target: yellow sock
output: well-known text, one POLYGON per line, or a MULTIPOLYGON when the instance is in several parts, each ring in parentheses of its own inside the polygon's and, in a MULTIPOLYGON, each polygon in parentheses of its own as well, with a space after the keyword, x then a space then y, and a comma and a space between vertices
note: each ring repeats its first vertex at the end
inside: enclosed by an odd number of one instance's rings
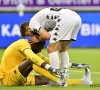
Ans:
POLYGON ((58 82, 59 78, 53 75, 48 71, 34 64, 32 65, 33 69, 34 70, 38 73, 42 75, 55 82, 58 82))
POLYGON ((82 85, 82 80, 80 79, 68 79, 68 85, 82 85))

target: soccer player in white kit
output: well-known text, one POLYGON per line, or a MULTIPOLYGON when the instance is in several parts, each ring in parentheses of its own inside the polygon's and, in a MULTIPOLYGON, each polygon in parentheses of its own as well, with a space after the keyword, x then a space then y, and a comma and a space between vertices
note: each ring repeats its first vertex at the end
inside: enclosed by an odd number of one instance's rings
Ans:
POLYGON ((50 61, 50 65, 55 68, 59 68, 59 61, 58 50, 61 56, 61 60, 62 64, 61 63, 61 68, 66 68, 64 69, 68 70, 69 58, 68 49, 72 41, 75 41, 77 37, 78 32, 81 26, 81 21, 82 23, 80 16, 75 12, 71 10, 63 8, 46 8, 44 9, 43 9, 34 15, 31 19, 29 23, 29 26, 32 31, 38 33, 40 36, 40 40, 50 40, 50 42, 48 46, 47 45, 47 50, 49 55, 50 61))

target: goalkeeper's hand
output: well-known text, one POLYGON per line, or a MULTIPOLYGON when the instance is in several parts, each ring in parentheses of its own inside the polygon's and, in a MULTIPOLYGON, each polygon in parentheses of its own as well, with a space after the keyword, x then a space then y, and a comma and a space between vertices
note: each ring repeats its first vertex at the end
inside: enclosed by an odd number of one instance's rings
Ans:
POLYGON ((51 72, 54 76, 59 77, 62 75, 60 69, 53 69, 53 71, 51 72))

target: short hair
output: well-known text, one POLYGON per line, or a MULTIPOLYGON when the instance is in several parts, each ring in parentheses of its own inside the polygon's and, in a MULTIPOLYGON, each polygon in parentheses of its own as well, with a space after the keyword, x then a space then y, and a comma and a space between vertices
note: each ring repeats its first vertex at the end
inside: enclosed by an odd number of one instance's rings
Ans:
POLYGON ((41 52, 41 51, 44 47, 45 45, 45 41, 41 41, 37 43, 34 43, 30 44, 31 46, 32 51, 36 54, 40 52, 41 52))
POLYGON ((20 26, 20 32, 22 37, 25 37, 26 27, 29 26, 29 22, 23 22, 20 26))

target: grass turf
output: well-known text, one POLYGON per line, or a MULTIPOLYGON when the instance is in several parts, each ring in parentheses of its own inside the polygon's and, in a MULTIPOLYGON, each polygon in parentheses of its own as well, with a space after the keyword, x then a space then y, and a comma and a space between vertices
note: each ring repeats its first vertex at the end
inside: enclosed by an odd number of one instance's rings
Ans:
MULTIPOLYGON (((69 51, 70 58, 70 62, 81 63, 86 63, 90 65, 91 67, 92 79, 94 83, 94 85, 98 84, 99 86, 99 87, 93 87, 95 88, 88 86, 80 85, 76 85, 70 86, 66 88, 62 87, 51 87, 35 86, 22 86, 10 87, 6 87, 0 86, 0 90, 36 90, 34 89, 39 90, 47 90, 45 89, 52 90, 50 89, 55 90, 68 90, 66 89, 71 90, 86 90, 84 89, 89 90, 93 90, 91 89, 96 90, 100 90, 100 80, 99 76, 100 78, 100 67, 99 69, 100 61, 100 48, 70 48, 69 51)), ((70 78, 75 79, 81 79, 84 74, 84 69, 80 69, 72 68, 70 70, 70 78)), ((0 49, 0 60, 2 56, 3 55, 4 49, 0 49)), ((42 50, 42 52, 45 56, 49 56, 48 55, 46 51, 46 49, 42 50)))

